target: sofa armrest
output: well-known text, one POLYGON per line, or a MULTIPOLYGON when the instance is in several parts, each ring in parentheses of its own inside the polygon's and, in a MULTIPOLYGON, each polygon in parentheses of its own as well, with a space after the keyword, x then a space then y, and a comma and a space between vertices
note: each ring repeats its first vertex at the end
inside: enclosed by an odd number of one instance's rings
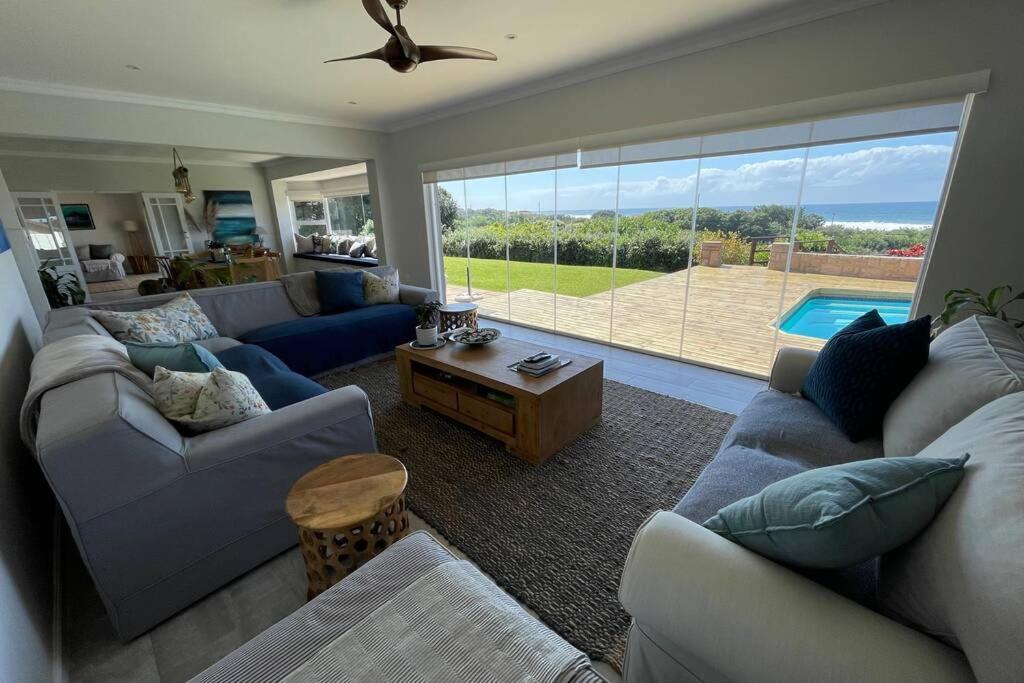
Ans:
POLYGON ((799 394, 805 378, 811 366, 817 357, 818 352, 806 349, 784 346, 779 350, 772 368, 769 383, 770 388, 789 394, 799 394))
POLYGON ((620 602, 634 618, 637 626, 684 666, 690 657, 719 673, 723 680, 744 681, 764 680, 767 671, 773 680, 813 681, 961 681, 974 680, 963 654, 925 635, 878 614, 778 564, 749 551, 672 512, 656 512, 639 530, 627 557, 619 592, 620 602))
POLYGON ((186 457, 190 472, 212 467, 227 461, 260 453, 273 457, 290 457, 299 449, 305 457, 321 455, 323 461, 346 454, 375 452, 377 447, 373 427, 371 408, 366 393, 354 385, 341 388, 285 407, 262 416, 190 438, 186 447, 186 457))
POLYGON ((114 261, 122 265, 126 260, 125 255, 116 252, 111 255, 110 260, 114 261))
POLYGON ((410 285, 400 284, 400 303, 412 306, 427 302, 439 300, 438 293, 434 290, 410 285))

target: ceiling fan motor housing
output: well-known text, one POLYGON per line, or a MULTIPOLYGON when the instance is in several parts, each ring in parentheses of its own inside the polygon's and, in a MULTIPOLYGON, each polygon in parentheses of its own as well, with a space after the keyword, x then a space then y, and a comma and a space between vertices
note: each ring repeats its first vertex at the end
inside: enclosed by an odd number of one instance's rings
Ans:
POLYGON ((393 9, 398 10, 404 9, 408 5, 408 0, 386 0, 387 2, 393 9))

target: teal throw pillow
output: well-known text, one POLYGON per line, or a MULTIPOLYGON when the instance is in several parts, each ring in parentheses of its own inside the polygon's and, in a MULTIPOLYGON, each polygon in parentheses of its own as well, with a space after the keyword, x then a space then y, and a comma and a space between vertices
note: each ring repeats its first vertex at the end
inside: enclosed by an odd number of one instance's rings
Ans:
POLYGON ((161 366, 172 371, 205 373, 223 365, 210 351, 201 346, 190 342, 182 343, 146 343, 124 342, 132 364, 151 377, 154 375, 156 367, 161 366))
POLYGON ((780 562, 801 567, 834 569, 852 566, 892 550, 909 541, 927 526, 959 484, 968 455, 959 458, 943 459, 911 457, 871 459, 809 470, 772 484, 757 494, 732 503, 704 522, 703 526, 755 552, 780 562))

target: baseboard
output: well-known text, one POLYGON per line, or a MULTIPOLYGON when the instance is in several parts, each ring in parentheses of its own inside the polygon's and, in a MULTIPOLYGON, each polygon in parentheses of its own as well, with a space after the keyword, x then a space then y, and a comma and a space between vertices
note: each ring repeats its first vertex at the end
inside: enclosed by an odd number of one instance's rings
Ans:
POLYGON ((62 572, 63 520, 60 509, 55 504, 53 513, 52 550, 52 603, 51 648, 52 678, 54 683, 64 683, 66 676, 63 655, 63 582, 62 572))

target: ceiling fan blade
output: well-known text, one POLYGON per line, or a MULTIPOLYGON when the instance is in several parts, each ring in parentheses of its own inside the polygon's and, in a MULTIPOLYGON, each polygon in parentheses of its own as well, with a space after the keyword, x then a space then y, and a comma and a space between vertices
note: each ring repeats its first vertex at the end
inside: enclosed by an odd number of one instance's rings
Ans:
POLYGON ((327 60, 324 62, 325 64, 335 62, 363 59, 377 59, 382 61, 386 61, 385 52, 385 48, 382 47, 376 50, 362 54, 343 58, 339 58, 327 60))
POLYGON ((497 56, 489 51, 473 48, 453 46, 427 46, 419 45, 420 57, 420 62, 436 61, 446 59, 471 59, 497 61, 497 56))
POLYGON ((382 5, 380 0, 362 0, 362 4, 365 10, 374 21, 386 31, 397 39, 401 45, 404 54, 407 58, 411 58, 415 45, 404 30, 397 30, 395 26, 390 19, 382 5))

